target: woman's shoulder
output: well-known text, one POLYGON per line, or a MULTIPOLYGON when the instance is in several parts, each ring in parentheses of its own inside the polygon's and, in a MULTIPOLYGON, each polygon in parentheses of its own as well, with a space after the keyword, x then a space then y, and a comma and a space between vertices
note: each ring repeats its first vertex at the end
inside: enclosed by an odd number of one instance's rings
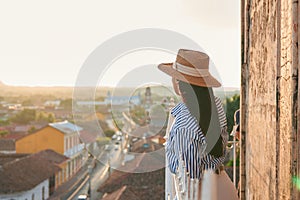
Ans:
POLYGON ((195 117, 191 115, 191 114, 185 105, 185 104, 182 103, 178 106, 180 106, 180 109, 177 109, 174 113, 173 111, 174 120, 173 131, 177 131, 178 130, 182 131, 193 130, 198 129, 199 126, 195 117))
POLYGON ((185 104, 181 102, 182 103, 178 103, 171 111, 171 114, 175 119, 176 122, 182 122, 190 118, 191 118, 191 114, 188 109, 186 105, 185 104))
POLYGON ((174 128, 175 130, 182 129, 191 129, 191 127, 193 127, 196 122, 190 114, 186 112, 187 113, 183 112, 182 113, 178 115, 175 117, 174 128))
POLYGON ((181 123, 174 125, 171 131, 171 134, 173 137, 177 135, 177 136, 181 137, 186 140, 190 141, 193 140, 197 140, 201 143, 205 143, 205 137, 202 132, 200 127, 199 126, 195 126, 192 122, 192 124, 186 124, 181 123))

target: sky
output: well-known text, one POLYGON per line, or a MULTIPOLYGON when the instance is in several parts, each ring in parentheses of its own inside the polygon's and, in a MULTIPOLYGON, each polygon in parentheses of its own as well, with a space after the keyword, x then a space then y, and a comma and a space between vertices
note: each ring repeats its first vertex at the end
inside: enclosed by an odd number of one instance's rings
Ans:
MULTIPOLYGON (((0 37, 0 81, 10 85, 35 86, 74 86, 81 68, 88 57, 99 45, 117 35, 132 30, 146 28, 168 29, 184 35, 198 43, 207 52, 214 63, 220 80, 224 87, 240 87, 240 8, 239 1, 233 0, 222 1, 218 0, 154 0, 148 1, 136 0, 118 1, 114 0, 108 1, 99 0, 95 1, 59 0, 46 1, 34 0, 14 0, 12 1, 0 1, 0 22, 1 26, 0 37)), ((120 80, 126 79, 126 75, 133 70, 132 66, 143 66, 149 64, 154 65, 163 62, 171 62, 175 61, 175 55, 165 53, 158 51, 151 51, 147 50, 125 55, 111 65, 109 70, 99 79, 99 84, 110 86, 119 84, 120 80)), ((171 82, 167 77, 162 75, 163 83, 171 82)))

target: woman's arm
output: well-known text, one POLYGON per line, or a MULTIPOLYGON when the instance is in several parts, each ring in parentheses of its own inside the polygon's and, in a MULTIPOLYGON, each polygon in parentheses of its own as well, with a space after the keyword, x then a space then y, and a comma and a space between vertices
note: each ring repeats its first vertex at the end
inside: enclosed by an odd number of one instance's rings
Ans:
POLYGON ((185 164, 186 170, 189 174, 191 178, 200 178, 202 172, 201 165, 201 158, 203 155, 204 150, 206 146, 205 144, 200 142, 199 140, 195 139, 195 133, 190 130, 184 128, 180 128, 174 136, 174 149, 175 155, 174 159, 176 159, 178 164, 179 159, 182 159, 184 164, 185 164))

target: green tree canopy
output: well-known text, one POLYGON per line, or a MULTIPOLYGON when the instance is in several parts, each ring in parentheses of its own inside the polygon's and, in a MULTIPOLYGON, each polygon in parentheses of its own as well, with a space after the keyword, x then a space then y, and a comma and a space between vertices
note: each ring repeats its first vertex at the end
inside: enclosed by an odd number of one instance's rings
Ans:
POLYGON ((48 113, 47 121, 50 123, 53 123, 55 121, 55 117, 54 114, 50 113, 48 113))
POLYGON ((36 113, 36 121, 39 122, 46 122, 50 123, 55 122, 55 115, 52 113, 51 112, 47 113, 47 112, 40 111, 36 113))
POLYGON ((28 99, 27 99, 23 101, 22 104, 24 106, 33 106, 32 100, 28 99))
POLYGON ((8 134, 10 133, 6 130, 0 130, 0 137, 3 136, 7 135, 8 134))
POLYGON ((141 106, 135 106, 134 108, 130 110, 130 116, 133 121, 138 124, 142 126, 143 125, 145 125, 147 118, 146 112, 145 108, 144 108, 141 106))
POLYGON ((238 94, 236 94, 230 98, 226 98, 226 115, 228 127, 228 131, 229 133, 231 132, 234 125, 234 115, 235 111, 239 109, 240 107, 240 95, 238 94))
POLYGON ((31 126, 28 130, 28 133, 32 133, 36 131, 37 130, 35 126, 31 126))
POLYGON ((72 108, 72 101, 74 101, 70 98, 62 100, 61 99, 60 106, 63 107, 64 109, 71 110, 72 108))
POLYGON ((104 131, 105 136, 111 138, 115 133, 115 131, 111 129, 108 129, 104 131))
POLYGON ((36 110, 29 109, 25 109, 23 110, 15 115, 15 116, 12 117, 11 121, 15 123, 22 124, 28 124, 30 122, 35 121, 36 117, 36 110))

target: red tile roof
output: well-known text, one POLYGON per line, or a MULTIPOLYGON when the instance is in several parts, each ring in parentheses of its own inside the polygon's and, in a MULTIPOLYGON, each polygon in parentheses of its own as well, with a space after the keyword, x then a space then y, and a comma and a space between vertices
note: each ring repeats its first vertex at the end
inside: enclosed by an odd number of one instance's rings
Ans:
MULTIPOLYGON (((122 167, 118 170, 114 170, 109 179, 101 186, 100 185, 99 191, 109 193, 109 194, 102 199, 107 200, 116 200, 118 196, 118 200, 133 199, 133 200, 138 199, 148 200, 157 199, 164 199, 165 170, 164 169, 164 152, 160 153, 150 156, 144 152, 150 151, 150 148, 146 149, 142 148, 134 148, 138 151, 135 152, 141 152, 134 159, 128 162, 122 167), (150 171, 149 167, 159 169, 155 171, 150 171), (124 190, 124 185, 126 187, 124 190), (151 163, 151 166, 148 164, 151 163), (128 172, 132 171, 132 173, 128 172)), ((154 150, 162 147, 157 145, 153 146, 154 150)), ((149 146, 154 145, 149 141, 149 146)), ((141 144, 135 144, 139 146, 141 144)))
POLYGON ((57 172, 61 170, 58 164, 66 161, 68 158, 51 150, 46 150, 38 153, 29 155, 11 160, 10 162, 6 162, 0 166, 0 194, 6 194, 24 191, 30 190, 45 180, 49 179, 52 176, 57 172))
POLYGON ((8 139, 17 140, 25 136, 26 135, 28 134, 26 133, 12 133, 8 134, 2 137, 1 139, 8 139))
POLYGON ((124 200, 128 199, 132 200, 139 199, 147 200, 158 199, 164 199, 164 193, 165 193, 164 189, 165 181, 164 176, 165 172, 164 168, 156 171, 143 173, 130 173, 115 171, 111 174, 111 178, 100 187, 98 191, 109 193, 101 200, 124 200), (126 186, 126 189, 123 187, 126 186))
POLYGON ((0 166, 5 164, 6 163, 10 162, 14 160, 19 159, 23 157, 30 155, 28 154, 0 154, 0 166))
POLYGON ((0 139, 0 151, 15 151, 15 141, 11 139, 0 139))
POLYGON ((95 134, 90 133, 92 132, 84 131, 80 131, 79 134, 80 140, 84 143, 86 144, 91 143, 95 141, 96 141, 97 137, 97 135, 95 134))

